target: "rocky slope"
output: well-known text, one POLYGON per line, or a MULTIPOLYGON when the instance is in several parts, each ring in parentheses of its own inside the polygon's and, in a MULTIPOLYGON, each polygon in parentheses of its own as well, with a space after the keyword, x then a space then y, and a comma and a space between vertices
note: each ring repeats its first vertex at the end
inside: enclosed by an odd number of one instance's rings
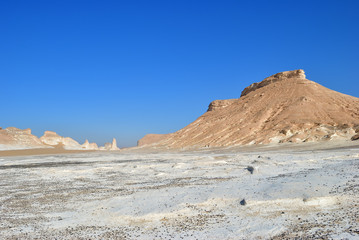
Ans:
POLYGON ((170 148, 193 147, 224 146, 254 144, 261 144, 291 142, 324 141, 338 139, 351 139, 359 130, 359 99, 333 91, 307 79, 303 70, 294 70, 275 74, 258 83, 255 83, 244 89, 239 99, 221 100, 213 101, 209 106, 208 111, 188 126, 174 133, 159 136, 147 135, 138 142, 140 146, 161 146, 170 148))

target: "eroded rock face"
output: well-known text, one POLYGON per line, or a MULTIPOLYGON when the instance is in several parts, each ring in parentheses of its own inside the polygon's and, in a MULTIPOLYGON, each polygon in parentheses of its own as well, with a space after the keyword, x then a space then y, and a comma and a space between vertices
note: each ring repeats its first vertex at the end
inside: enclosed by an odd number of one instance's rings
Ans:
POLYGON ((52 146, 61 146, 65 148, 66 149, 82 149, 81 145, 76 141, 69 137, 65 137, 59 136, 56 132, 50 131, 45 131, 44 135, 41 137, 40 138, 40 139, 44 144, 52 146))
POLYGON ((27 129, 23 130, 13 127, 9 127, 5 129, 0 129, 0 144, 9 145, 16 145, 25 146, 32 147, 30 146, 38 147, 43 145, 41 141, 35 136, 31 134, 31 129, 27 129))
POLYGON ((224 108, 230 105, 236 101, 236 99, 230 99, 228 100, 216 100, 210 103, 210 104, 207 111, 215 111, 215 110, 224 108))
POLYGON ((333 91, 305 78, 304 70, 296 70, 278 73, 265 79, 261 82, 255 83, 244 89, 240 98, 236 99, 213 101, 210 105, 208 111, 186 127, 174 133, 156 136, 151 134, 138 141, 139 145, 145 142, 150 146, 171 148, 224 146, 294 142, 312 142, 334 140, 350 140, 359 128, 359 98, 350 96, 333 91))
POLYGON ((241 96, 242 97, 253 91, 266 86, 272 83, 285 80, 296 79, 306 79, 305 73, 304 70, 300 69, 299 70, 289 71, 287 71, 275 74, 269 77, 258 83, 254 83, 249 86, 242 91, 241 96))

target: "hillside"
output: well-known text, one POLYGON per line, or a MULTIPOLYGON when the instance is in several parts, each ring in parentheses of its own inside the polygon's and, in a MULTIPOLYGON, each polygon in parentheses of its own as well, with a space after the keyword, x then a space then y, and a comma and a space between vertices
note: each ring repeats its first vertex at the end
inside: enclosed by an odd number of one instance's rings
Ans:
POLYGON ((161 146, 170 148, 224 146, 255 144, 262 144, 292 142, 313 142, 340 139, 351 139, 359 130, 359 98, 352 97, 329 89, 307 79, 303 69, 278 73, 265 79, 261 82, 253 84, 243 90, 240 98, 234 99, 213 101, 208 107, 208 111, 192 123, 177 132, 164 135, 147 135, 139 141, 139 146, 161 146))

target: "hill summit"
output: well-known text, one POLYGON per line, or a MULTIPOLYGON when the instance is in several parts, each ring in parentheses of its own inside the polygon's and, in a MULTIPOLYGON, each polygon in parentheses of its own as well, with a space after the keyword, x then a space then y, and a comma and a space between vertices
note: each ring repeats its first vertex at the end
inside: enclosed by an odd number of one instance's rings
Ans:
POLYGON ((149 134, 137 142, 139 146, 148 145, 170 147, 168 148, 223 146, 293 142, 313 142, 340 139, 350 139, 359 132, 359 99, 348 95, 333 91, 307 79, 303 70, 281 72, 271 76, 258 83, 254 83, 243 90, 239 99, 217 100, 210 103, 207 112, 192 123, 175 133, 161 135, 155 134, 149 134))

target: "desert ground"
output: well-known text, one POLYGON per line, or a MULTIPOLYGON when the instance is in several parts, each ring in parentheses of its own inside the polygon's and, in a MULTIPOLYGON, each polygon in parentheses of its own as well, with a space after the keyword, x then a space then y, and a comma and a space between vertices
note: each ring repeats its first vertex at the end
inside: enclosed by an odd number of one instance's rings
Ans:
POLYGON ((180 151, 132 150, 113 152, 87 152, 49 153, 44 155, 22 154, 0 154, 0 239, 316 239, 359 239, 359 144, 330 145, 325 143, 320 145, 310 144, 292 144, 279 147, 223 148, 180 151))

